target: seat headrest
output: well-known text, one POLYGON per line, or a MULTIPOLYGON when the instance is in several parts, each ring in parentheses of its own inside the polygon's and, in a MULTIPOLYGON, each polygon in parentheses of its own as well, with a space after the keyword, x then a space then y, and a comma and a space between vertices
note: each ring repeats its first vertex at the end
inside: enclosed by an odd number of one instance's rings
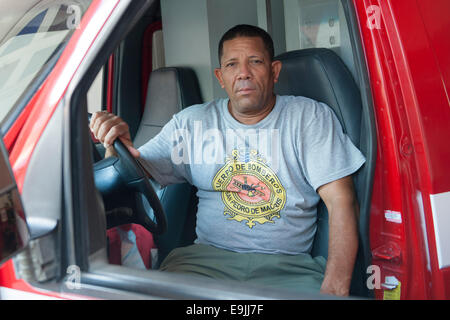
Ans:
POLYGON ((275 57, 275 60, 279 60, 283 63, 278 83, 275 84, 275 93, 281 95, 287 95, 304 96, 326 104, 332 108, 340 121, 344 131, 350 138, 355 145, 359 147, 360 139, 360 131, 362 106, 360 92, 350 72, 338 55, 334 52, 328 49, 322 48, 314 48, 288 52, 275 57))
POLYGON ((144 112, 134 142, 135 146, 139 147, 157 134, 161 129, 173 116, 184 108, 192 105, 202 103, 202 100, 198 80, 194 71, 188 68, 180 67, 164 67, 153 71, 150 75, 147 91, 147 95, 144 112))

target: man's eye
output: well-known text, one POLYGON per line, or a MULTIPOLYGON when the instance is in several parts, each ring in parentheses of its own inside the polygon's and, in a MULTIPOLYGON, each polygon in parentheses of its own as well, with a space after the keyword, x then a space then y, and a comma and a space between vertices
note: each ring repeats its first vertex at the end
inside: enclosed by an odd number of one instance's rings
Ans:
POLYGON ((261 60, 252 60, 251 62, 254 64, 260 64, 264 62, 261 60))
POLYGON ((233 62, 229 63, 228 64, 227 62, 226 67, 232 67, 236 64, 233 62))

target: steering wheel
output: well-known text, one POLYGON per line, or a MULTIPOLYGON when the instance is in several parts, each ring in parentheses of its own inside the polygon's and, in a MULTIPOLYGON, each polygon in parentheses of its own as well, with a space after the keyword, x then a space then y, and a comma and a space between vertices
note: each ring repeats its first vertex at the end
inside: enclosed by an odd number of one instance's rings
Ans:
MULTIPOLYGON (((131 154, 127 148, 120 139, 116 139, 113 144, 117 157, 113 156, 100 160, 94 164, 94 178, 97 189, 100 191, 104 199, 118 198, 131 192, 134 196, 135 205, 133 209, 125 207, 115 208, 106 212, 107 226, 109 228, 119 225, 133 223, 140 224, 153 234, 161 234, 165 232, 167 228, 166 216, 160 201, 153 188, 148 177, 138 161, 131 154), (150 217, 147 211, 146 201, 153 210, 154 222, 150 217)), ((94 149, 96 148, 94 142, 92 141, 94 149)), ((91 115, 89 114, 89 122, 91 115)))

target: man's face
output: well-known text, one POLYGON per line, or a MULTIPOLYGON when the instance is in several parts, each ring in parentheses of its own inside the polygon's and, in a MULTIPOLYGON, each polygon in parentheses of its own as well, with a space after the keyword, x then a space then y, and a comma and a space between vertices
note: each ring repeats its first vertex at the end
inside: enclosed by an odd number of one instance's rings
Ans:
POLYGON ((223 52, 221 60, 221 68, 215 69, 215 74, 220 84, 226 91, 229 97, 233 111, 243 114, 248 114, 257 113, 266 108, 274 101, 273 87, 278 78, 281 68, 281 62, 277 61, 271 62, 269 54, 266 49, 262 39, 258 37, 240 37, 223 42, 223 52))

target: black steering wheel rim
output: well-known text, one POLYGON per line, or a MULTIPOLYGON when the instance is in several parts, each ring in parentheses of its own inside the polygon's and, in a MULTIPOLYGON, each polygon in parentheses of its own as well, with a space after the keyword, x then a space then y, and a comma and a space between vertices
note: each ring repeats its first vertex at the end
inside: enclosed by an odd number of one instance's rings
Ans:
MULTIPOLYGON (((134 223, 141 225, 153 234, 159 235, 164 233, 167 229, 167 223, 164 211, 160 201, 145 171, 137 160, 129 151, 120 139, 116 139, 113 144, 118 157, 113 157, 101 160, 94 164, 94 177, 97 187, 104 197, 118 190, 126 190, 131 191, 137 194, 142 194, 150 206, 153 210, 154 222, 149 216, 145 209, 145 205, 138 201, 143 201, 142 197, 135 196, 137 204, 133 210, 123 210, 117 209, 107 213, 107 219, 108 227, 116 226, 121 224, 134 223)), ((94 142, 93 147, 95 148, 94 142)))

